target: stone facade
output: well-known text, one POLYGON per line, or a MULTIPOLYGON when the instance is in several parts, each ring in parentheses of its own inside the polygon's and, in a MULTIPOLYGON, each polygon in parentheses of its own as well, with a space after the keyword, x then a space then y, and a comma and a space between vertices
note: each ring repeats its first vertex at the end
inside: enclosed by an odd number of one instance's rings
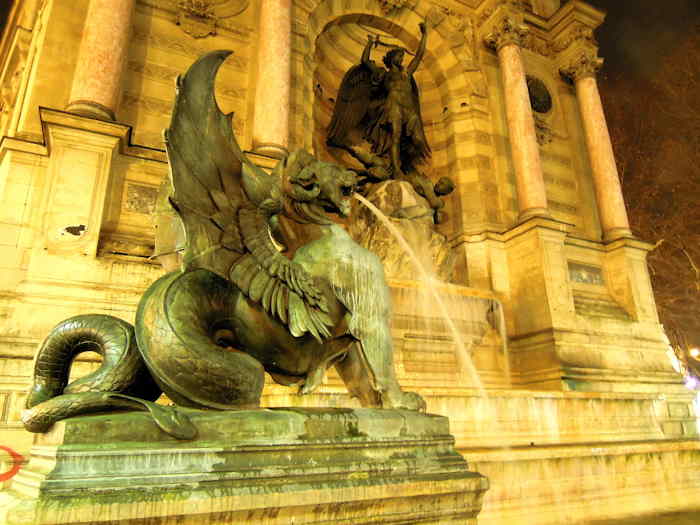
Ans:
MULTIPOLYGON (((417 73, 426 133, 434 153, 427 173, 435 179, 451 175, 458 187, 446 200, 447 221, 437 228, 452 252, 454 289, 448 292, 480 304, 478 313, 463 322, 473 324, 468 348, 489 394, 481 398, 471 379, 460 373, 453 337, 432 314, 408 311, 410 283, 392 282, 397 314, 394 321, 398 379, 427 398, 429 411, 450 416, 459 451, 492 482, 480 518, 484 523, 531 522, 533 505, 540 510, 540 523, 563 521, 555 509, 575 509, 589 517, 625 512, 617 502, 648 495, 627 507, 633 511, 698 505, 698 482, 690 474, 700 463, 692 399, 669 361, 667 340, 658 319, 645 260, 649 245, 631 236, 593 73, 600 65, 593 33, 604 15, 581 0, 493 0, 384 2, 377 0, 302 0, 118 1, 124 9, 106 28, 93 25, 105 3, 97 0, 32 0, 15 3, 0 45, 0 384, 0 442, 26 453, 33 439, 18 422, 37 346, 56 322, 80 313, 106 313, 131 321, 141 293, 164 271, 150 256, 154 245, 153 210, 157 189, 168 171, 161 135, 169 120, 176 76, 203 52, 216 49, 235 50, 221 69, 216 94, 223 111, 236 111, 236 136, 257 162, 269 168, 282 150, 305 147, 325 159, 335 158, 322 139, 342 75, 358 59, 369 31, 414 50, 418 40, 418 24, 426 18, 433 29, 423 64, 417 73), (531 110, 528 77, 547 90, 551 103, 531 110), (483 301, 502 305, 507 341, 505 352, 497 327, 483 301), (605 506, 583 503, 605 497, 605 506), (652 479, 661 489, 652 498, 652 479), (270 30, 271 21, 285 28, 270 30)), ((300 398, 271 383, 264 398, 269 405, 352 406, 333 374, 314 399, 300 398)), ((77 376, 95 364, 85 356, 72 368, 77 376)))

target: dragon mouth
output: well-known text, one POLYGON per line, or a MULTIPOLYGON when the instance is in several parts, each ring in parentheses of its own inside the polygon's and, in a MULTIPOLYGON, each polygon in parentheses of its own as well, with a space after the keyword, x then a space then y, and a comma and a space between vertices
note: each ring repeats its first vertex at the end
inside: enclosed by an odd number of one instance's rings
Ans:
POLYGON ((320 203, 325 212, 338 215, 344 218, 348 217, 350 215, 351 207, 350 199, 343 199, 337 203, 331 200, 323 199, 320 203))

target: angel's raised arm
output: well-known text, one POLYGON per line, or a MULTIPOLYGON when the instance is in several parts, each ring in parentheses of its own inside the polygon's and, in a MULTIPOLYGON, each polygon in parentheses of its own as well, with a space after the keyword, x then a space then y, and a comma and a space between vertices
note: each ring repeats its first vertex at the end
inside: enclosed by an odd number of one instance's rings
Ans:
POLYGON ((418 67, 424 55, 426 47, 427 39, 427 34, 428 30, 427 26, 425 22, 421 22, 419 26, 422 34, 422 37, 418 48, 414 57, 407 67, 407 72, 410 74, 414 74, 418 67))
POLYGON ((369 67, 373 66, 370 56, 372 47, 377 45, 378 38, 374 39, 372 35, 368 33, 367 38, 367 43, 363 51, 361 59, 362 64, 369 67))

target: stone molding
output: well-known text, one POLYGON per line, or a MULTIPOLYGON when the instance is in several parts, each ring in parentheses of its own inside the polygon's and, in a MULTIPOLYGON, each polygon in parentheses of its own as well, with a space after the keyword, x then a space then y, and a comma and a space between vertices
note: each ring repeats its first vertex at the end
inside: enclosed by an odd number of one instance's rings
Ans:
POLYGON ((597 56, 598 44, 594 34, 595 29, 600 26, 605 17, 604 13, 582 2, 575 1, 562 8, 553 19, 551 32, 553 40, 552 45, 552 50, 562 76, 572 81, 590 76, 594 76, 602 65, 603 60, 597 56))
POLYGON ((596 48, 598 47, 598 43, 594 35, 594 28, 588 25, 578 22, 571 25, 569 29, 558 39, 555 42, 553 48, 555 52, 560 52, 565 50, 573 44, 584 44, 596 48))

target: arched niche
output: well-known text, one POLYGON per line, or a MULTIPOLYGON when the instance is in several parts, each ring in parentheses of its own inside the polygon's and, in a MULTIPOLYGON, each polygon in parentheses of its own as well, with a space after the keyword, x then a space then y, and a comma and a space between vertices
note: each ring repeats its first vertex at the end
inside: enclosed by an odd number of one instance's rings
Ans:
MULTIPOLYGON (((344 73, 359 61, 369 32, 377 33, 390 42, 404 47, 413 52, 418 46, 420 34, 419 25, 426 17, 431 6, 404 7, 395 15, 384 14, 377 0, 323 0, 319 2, 301 3, 296 6, 294 27, 293 50, 298 57, 293 67, 292 90, 292 110, 290 130, 291 147, 303 147, 324 158, 336 158, 337 153, 328 152, 325 146, 325 131, 332 115, 333 105, 344 73)), ((427 137, 433 152, 429 174, 437 177, 450 174, 443 171, 456 160, 453 123, 450 114, 465 107, 475 90, 464 73, 466 62, 438 27, 429 34, 427 50, 423 61, 415 76, 421 93, 421 109, 427 137)), ((372 57, 379 64, 386 49, 373 48, 372 57)))

